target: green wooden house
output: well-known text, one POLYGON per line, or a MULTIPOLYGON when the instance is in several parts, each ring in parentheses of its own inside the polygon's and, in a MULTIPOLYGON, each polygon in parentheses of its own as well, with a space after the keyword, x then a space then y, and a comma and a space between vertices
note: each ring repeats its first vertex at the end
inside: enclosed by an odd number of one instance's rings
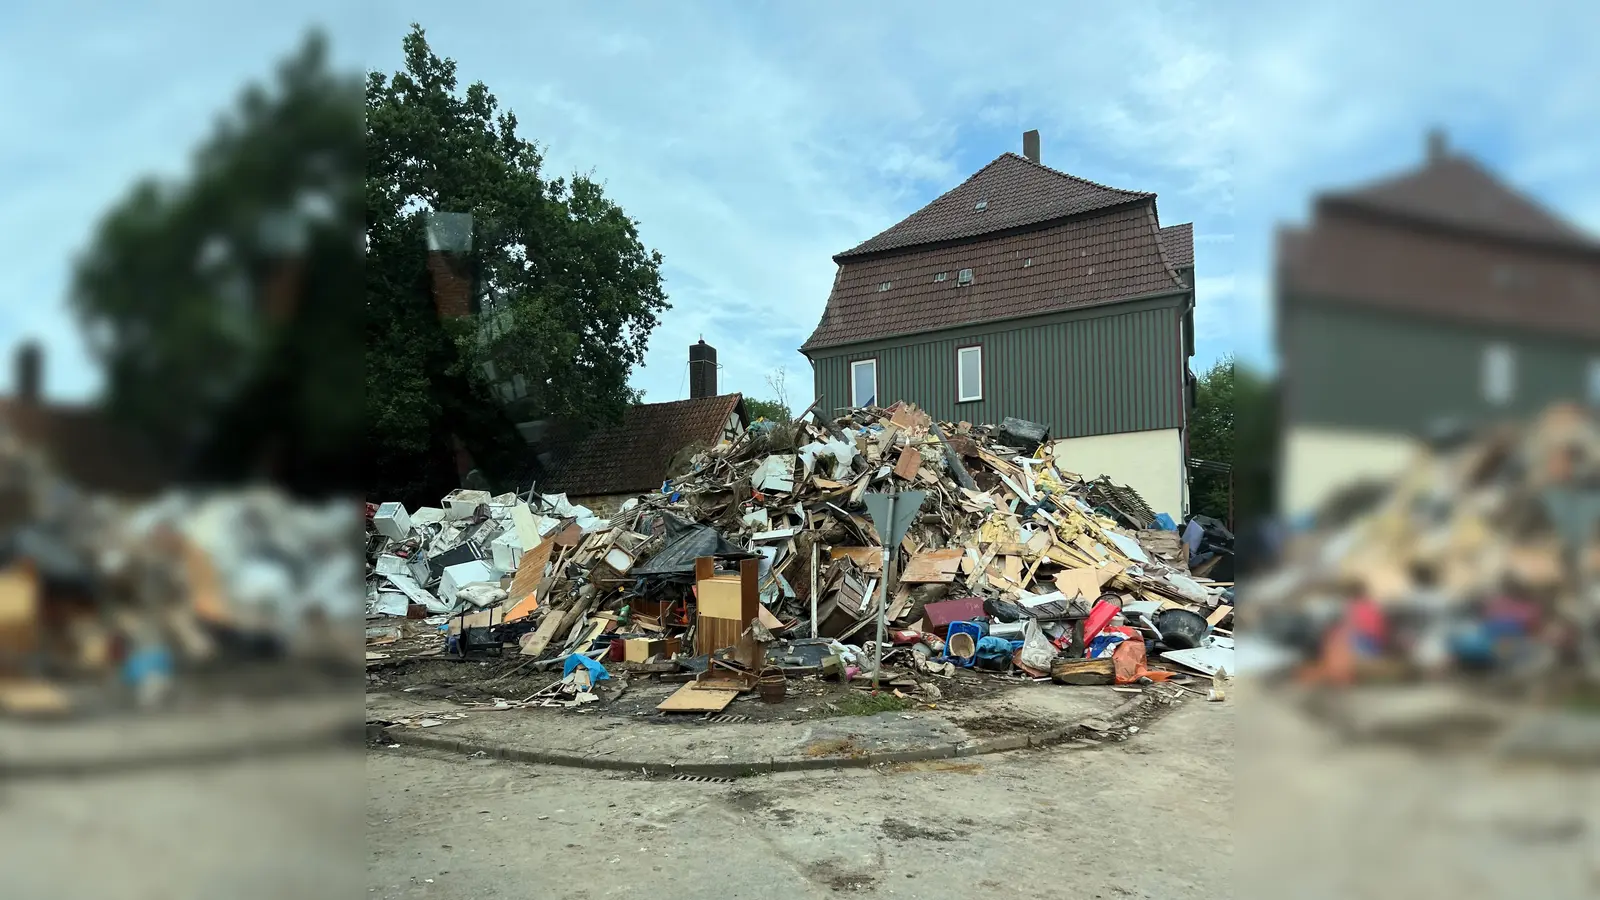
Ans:
POLYGON ((1024 155, 1006 153, 905 219, 835 258, 836 278, 820 323, 801 349, 813 364, 816 394, 826 410, 905 400, 916 403, 939 419, 984 424, 1012 416, 1049 425, 1057 460, 1067 469, 1091 478, 1103 474, 1137 489, 1154 508, 1177 516, 1187 513, 1186 426, 1193 395, 1193 236, 1190 224, 1160 226, 1155 194, 1113 188, 1048 168, 1039 162, 1038 132, 1024 134, 1024 155))
POLYGON ((1276 322, 1284 405, 1283 481, 1279 505, 1292 516, 1310 512, 1343 486, 1393 475, 1410 459, 1422 437, 1445 426, 1470 426, 1492 420, 1524 419, 1556 402, 1581 400, 1600 404, 1600 243, 1510 187, 1469 157, 1449 151, 1442 134, 1434 132, 1422 166, 1369 185, 1320 195, 1306 227, 1280 229, 1277 251, 1276 322))

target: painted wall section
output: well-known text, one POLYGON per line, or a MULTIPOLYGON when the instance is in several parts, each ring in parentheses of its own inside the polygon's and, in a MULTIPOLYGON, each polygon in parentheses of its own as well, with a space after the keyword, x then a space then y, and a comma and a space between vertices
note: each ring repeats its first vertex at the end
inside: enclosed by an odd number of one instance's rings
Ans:
POLYGON ((1281 511, 1291 518, 1312 513, 1334 493, 1361 481, 1392 478, 1401 472, 1422 449, 1419 441, 1400 434, 1308 426, 1292 426, 1286 430, 1280 503, 1281 511))
POLYGON ((1140 494, 1155 512, 1166 512, 1177 520, 1188 514, 1186 482, 1181 431, 1175 428, 1064 439, 1052 443, 1051 451, 1059 469, 1091 479, 1104 475, 1112 481, 1132 488, 1140 494))
POLYGON ((851 405, 850 362, 876 359, 879 406, 903 400, 917 404, 939 420, 995 424, 1008 415, 1049 425, 1051 436, 1066 437, 1182 428, 1184 412, 1183 296, 1151 301, 1120 303, 1104 308, 968 326, 817 351, 813 358, 816 391, 826 415, 851 405), (982 347, 982 400, 959 401, 959 350, 968 347, 982 347))

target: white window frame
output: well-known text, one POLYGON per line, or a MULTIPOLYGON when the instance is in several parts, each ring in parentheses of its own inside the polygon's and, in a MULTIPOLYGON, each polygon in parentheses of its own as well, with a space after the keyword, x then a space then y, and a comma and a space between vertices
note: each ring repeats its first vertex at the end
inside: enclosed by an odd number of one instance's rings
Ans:
POLYGON ((1516 392, 1516 362, 1513 349, 1510 345, 1502 343, 1495 343, 1485 346, 1482 364, 1482 389, 1484 398, 1489 404, 1501 406, 1508 404, 1514 399, 1516 392))
POLYGON ((876 405, 879 394, 879 389, 876 366, 877 358, 870 358, 850 362, 850 386, 851 406, 854 408, 863 406, 857 391, 858 381, 856 374, 858 367, 865 366, 871 366, 872 376, 872 401, 876 405))
POLYGON ((981 344, 957 348, 957 355, 958 402, 982 401, 983 397, 983 372, 982 349, 981 344), (964 372, 964 360, 969 353, 976 354, 978 362, 978 369, 976 391, 969 394, 968 390, 969 386, 965 383, 964 372))

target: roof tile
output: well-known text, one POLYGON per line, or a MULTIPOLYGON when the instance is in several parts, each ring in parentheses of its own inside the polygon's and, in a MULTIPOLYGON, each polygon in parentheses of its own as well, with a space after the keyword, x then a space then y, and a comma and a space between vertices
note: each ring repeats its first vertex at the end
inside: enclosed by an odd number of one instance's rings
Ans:
POLYGON ((890 228, 855 247, 834 256, 835 261, 890 250, 971 237, 1039 223, 1154 197, 1150 194, 1113 188, 1046 167, 1011 152, 1000 156, 963 182, 890 228))
POLYGON ((976 321, 1039 314, 1183 288, 1159 251, 1153 203, 1140 204, 1031 231, 951 246, 945 246, 842 262, 820 323, 802 349, 808 350, 960 325, 976 321), (958 272, 966 267, 974 271, 970 285, 959 284, 958 272))
POLYGON ((629 406, 618 424, 600 429, 576 447, 554 477, 541 490, 563 492, 573 496, 606 495, 656 490, 673 473, 667 470, 676 454, 692 445, 712 446, 720 440, 725 422, 742 404, 742 394, 735 393, 704 398, 629 406))
POLYGON ((1176 269, 1193 268, 1194 264, 1193 235, 1193 223, 1184 223, 1160 228, 1159 236, 1160 242, 1170 264, 1176 269))

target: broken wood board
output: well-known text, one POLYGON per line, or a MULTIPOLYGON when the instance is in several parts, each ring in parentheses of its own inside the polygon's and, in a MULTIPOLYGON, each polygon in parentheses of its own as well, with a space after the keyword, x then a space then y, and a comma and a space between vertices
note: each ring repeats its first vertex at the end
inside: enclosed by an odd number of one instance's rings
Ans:
POLYGON ((1093 602, 1100 596, 1102 587, 1099 570, 1092 568, 1076 568, 1062 571, 1056 574, 1054 581, 1057 588, 1068 600, 1080 598, 1093 602))
POLYGON ((1225 620, 1233 611, 1233 607, 1229 605, 1224 604, 1218 606, 1207 618, 1207 624, 1215 627, 1225 620))
POLYGON ((717 618, 739 620, 742 614, 742 585, 739 576, 715 576, 697 583, 697 596, 699 616, 717 618))
POLYGON ((901 583, 950 583, 954 581, 963 556, 963 551, 958 547, 923 552, 911 558, 900 578, 901 583))
POLYGON ((699 683, 690 682, 684 685, 656 707, 659 712, 719 712, 727 707, 740 692, 736 690, 726 690, 702 687, 699 683))
POLYGON ((763 604, 758 606, 758 612, 757 619, 761 625, 771 631, 776 631, 784 627, 782 621, 763 604))
POLYGON ((546 617, 535 632, 523 636, 520 640, 520 655, 538 657, 554 638, 560 628, 565 617, 560 611, 552 610, 546 613, 546 617))
POLYGON ((71 703, 68 696, 63 690, 48 682, 39 680, 7 681, 0 684, 0 710, 10 714, 27 716, 63 714, 69 711, 71 703))
POLYGON ((1080 685, 1101 685, 1114 683, 1113 660, 1108 657, 1100 659, 1075 660, 1071 659, 1057 659, 1051 665, 1050 676, 1057 683, 1080 685))
POLYGON ((514 602, 526 597, 533 593, 542 579, 554 545, 554 541, 542 541, 539 545, 527 551, 522 555, 508 591, 508 598, 514 602))
POLYGON ((917 476, 921 463, 921 456, 918 450, 911 446, 907 446, 901 450, 899 457, 894 467, 894 474, 901 479, 910 480, 917 476))
POLYGON ((876 575, 881 571, 883 550, 878 547, 835 547, 830 549, 829 554, 830 561, 848 557, 860 567, 863 574, 876 575))

